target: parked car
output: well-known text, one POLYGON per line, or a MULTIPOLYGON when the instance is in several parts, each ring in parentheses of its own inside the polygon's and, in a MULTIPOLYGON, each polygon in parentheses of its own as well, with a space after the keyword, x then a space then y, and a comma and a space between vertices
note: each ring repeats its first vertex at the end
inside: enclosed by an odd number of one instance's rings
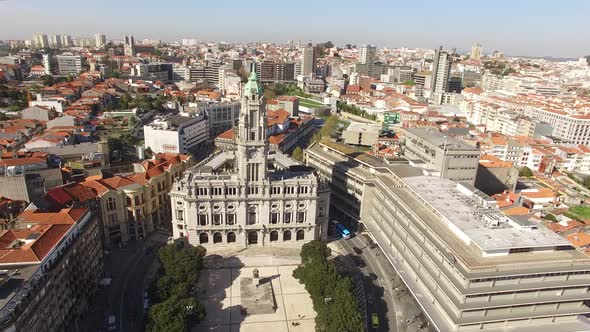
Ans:
POLYGON ((116 316, 111 314, 112 315, 108 315, 106 319, 107 330, 110 331, 116 331, 117 329, 116 316))

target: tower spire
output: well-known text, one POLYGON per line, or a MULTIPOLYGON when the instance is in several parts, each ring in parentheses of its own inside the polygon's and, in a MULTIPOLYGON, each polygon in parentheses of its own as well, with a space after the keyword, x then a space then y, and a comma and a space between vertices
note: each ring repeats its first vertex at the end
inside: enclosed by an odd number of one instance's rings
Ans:
POLYGON ((262 86, 255 72, 251 72, 248 81, 244 86, 238 128, 237 127, 238 165, 240 178, 243 180, 256 182, 266 180, 268 146, 267 137, 267 116, 262 86))

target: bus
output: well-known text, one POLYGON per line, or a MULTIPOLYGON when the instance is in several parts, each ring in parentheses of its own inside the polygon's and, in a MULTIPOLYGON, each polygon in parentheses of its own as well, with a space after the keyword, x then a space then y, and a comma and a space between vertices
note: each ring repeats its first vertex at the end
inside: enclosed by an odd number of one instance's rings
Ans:
POLYGON ((333 220, 332 222, 335 226, 336 229, 343 239, 349 239, 350 237, 350 231, 337 221, 333 220))

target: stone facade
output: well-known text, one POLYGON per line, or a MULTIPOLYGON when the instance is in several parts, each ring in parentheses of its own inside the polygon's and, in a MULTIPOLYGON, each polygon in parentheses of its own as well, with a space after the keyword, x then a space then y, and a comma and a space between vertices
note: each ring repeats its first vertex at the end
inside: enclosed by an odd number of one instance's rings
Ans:
POLYGON ((245 247, 251 245, 300 244, 316 239, 325 239, 327 234, 329 199, 329 189, 311 170, 278 152, 269 153, 267 134, 267 116, 263 94, 254 72, 245 86, 238 126, 235 137, 236 143, 234 150, 219 151, 186 172, 183 178, 175 183, 170 194, 173 213, 173 231, 175 239, 183 239, 194 245, 212 246, 225 245, 245 247))

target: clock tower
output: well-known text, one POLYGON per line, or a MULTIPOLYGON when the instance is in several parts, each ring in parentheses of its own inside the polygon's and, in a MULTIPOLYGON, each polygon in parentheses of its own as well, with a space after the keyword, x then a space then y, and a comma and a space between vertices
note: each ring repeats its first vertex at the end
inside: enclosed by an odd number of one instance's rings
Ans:
POLYGON ((237 160, 238 173, 240 180, 247 182, 264 182, 267 178, 267 156, 268 152, 267 131, 267 115, 262 87, 255 72, 251 72, 248 81, 244 86, 238 127, 237 130, 236 141, 238 149, 237 160))

